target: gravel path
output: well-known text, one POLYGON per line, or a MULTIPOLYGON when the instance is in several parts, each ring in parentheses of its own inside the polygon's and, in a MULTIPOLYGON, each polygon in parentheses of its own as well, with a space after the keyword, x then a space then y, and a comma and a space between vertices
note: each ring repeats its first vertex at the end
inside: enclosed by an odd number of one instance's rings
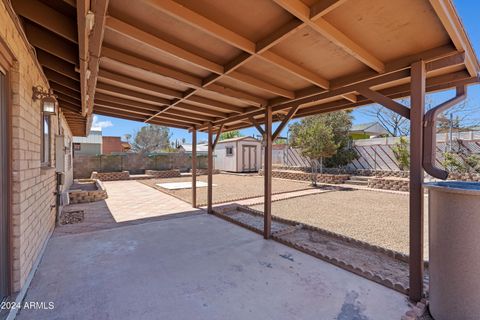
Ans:
MULTIPOLYGON (((263 195, 264 180, 262 176, 219 174, 213 175, 213 190, 213 203, 222 203, 242 199, 258 197, 263 195)), ((180 177, 178 178, 139 180, 140 182, 177 197, 187 202, 191 203, 191 189, 170 190, 156 186, 157 183, 176 182, 190 182, 192 177, 180 177)), ((309 182, 295 181, 279 179, 273 179, 272 184, 272 193, 277 193, 301 190, 312 188, 309 182)), ((207 199, 207 187, 197 188, 197 205, 201 206, 206 205, 207 199)), ((197 181, 207 182, 207 176, 198 176, 197 181)))
MULTIPOLYGON (((272 203, 272 214, 282 218, 293 220, 347 236, 399 252, 408 254, 409 232, 408 195, 395 194, 380 192, 360 190, 334 191, 285 200, 272 203)), ((428 235, 425 233, 425 254, 428 258, 428 235)), ((253 209, 263 211, 263 205, 253 205, 253 209)), ((428 226, 427 211, 425 211, 425 226, 428 226)), ((429 209, 425 204, 425 210, 429 209)))

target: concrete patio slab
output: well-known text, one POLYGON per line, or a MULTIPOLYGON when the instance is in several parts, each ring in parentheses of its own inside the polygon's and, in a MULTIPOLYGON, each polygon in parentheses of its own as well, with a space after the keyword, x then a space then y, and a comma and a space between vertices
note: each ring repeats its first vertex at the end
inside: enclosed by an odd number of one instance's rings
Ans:
POLYGON ((405 296, 329 264, 273 241, 266 241, 258 235, 213 216, 204 214, 86 233, 52 238, 26 297, 25 301, 37 301, 54 302, 54 310, 22 310, 18 316, 19 320, 36 319, 177 319, 273 319, 277 320, 306 319, 370 320, 377 319, 399 319, 409 309, 405 296))

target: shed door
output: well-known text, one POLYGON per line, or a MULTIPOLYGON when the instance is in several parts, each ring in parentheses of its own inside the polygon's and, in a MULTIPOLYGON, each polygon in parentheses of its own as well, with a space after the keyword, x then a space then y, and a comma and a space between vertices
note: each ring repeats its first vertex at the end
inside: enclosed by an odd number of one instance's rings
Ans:
POLYGON ((8 276, 9 272, 8 255, 8 228, 7 211, 8 207, 7 200, 7 192, 8 188, 7 183, 7 176, 8 172, 7 163, 7 157, 8 153, 7 146, 7 104, 6 77, 0 70, 0 301, 1 301, 8 296, 8 276))
POLYGON ((256 154, 257 154, 256 150, 257 146, 247 145, 243 145, 242 147, 243 161, 243 170, 241 171, 248 172, 256 171, 256 161, 257 163, 256 154))

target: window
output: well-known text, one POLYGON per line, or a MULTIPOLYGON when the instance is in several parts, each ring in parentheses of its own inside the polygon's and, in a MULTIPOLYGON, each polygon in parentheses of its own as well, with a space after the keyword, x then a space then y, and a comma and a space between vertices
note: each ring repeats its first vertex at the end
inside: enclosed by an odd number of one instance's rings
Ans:
POLYGON ((52 163, 50 163, 51 139, 50 116, 42 113, 42 123, 41 127, 42 131, 41 152, 41 162, 43 166, 48 166, 52 163))
POLYGON ((74 150, 76 151, 80 151, 81 149, 81 144, 79 143, 74 143, 73 146, 74 146, 74 150))
POLYGON ((233 147, 226 147, 226 156, 233 156, 233 147))

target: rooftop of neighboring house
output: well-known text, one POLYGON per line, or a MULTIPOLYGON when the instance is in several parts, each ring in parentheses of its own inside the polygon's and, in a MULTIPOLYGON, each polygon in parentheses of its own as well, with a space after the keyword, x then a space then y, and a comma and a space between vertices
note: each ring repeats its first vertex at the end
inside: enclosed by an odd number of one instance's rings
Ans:
POLYGON ((102 144, 102 130, 96 129, 91 129, 89 135, 85 137, 75 136, 73 138, 73 143, 83 143, 98 144, 102 144))
POLYGON ((367 123, 364 123, 355 125, 354 124, 350 130, 350 133, 359 133, 377 136, 382 135, 386 135, 389 133, 388 132, 380 123, 376 122, 371 122, 367 123))

